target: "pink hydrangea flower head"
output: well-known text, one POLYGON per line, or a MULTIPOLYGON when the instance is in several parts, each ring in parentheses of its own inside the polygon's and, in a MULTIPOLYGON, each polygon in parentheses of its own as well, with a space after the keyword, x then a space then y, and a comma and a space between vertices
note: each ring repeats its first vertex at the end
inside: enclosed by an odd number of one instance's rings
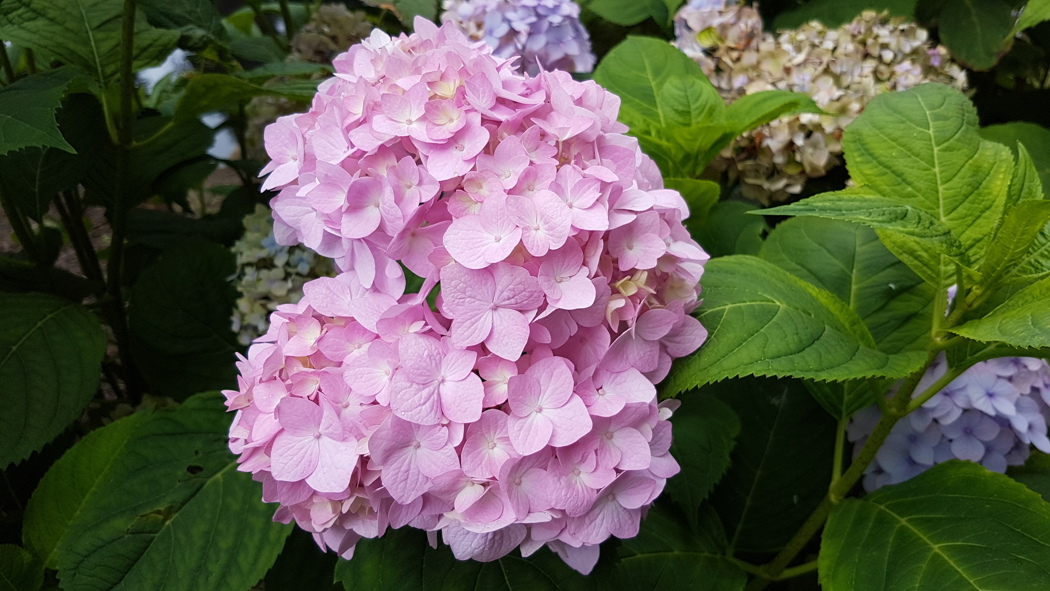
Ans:
MULTIPOLYGON (((707 336, 691 312, 697 307, 706 255, 681 225, 688 211, 680 194, 663 188, 658 170, 616 119, 619 100, 592 82, 577 82, 562 71, 529 76, 453 27, 416 20, 414 35, 392 38, 379 31, 334 60, 336 76, 321 85, 309 113, 282 118, 267 135, 276 238, 283 243, 300 243, 333 260, 341 274, 308 282, 301 302, 277 308, 269 328, 239 364, 239 389, 227 393, 228 408, 237 413, 230 431, 230 448, 240 456, 240 467, 262 482, 265 500, 281 504, 275 518, 298 523, 323 546, 349 558, 357 542, 406 525, 440 533, 459 559, 494 560, 519 547, 526 556, 545 544, 582 573, 592 569, 603 539, 635 535, 642 514, 680 467, 669 454, 671 406, 657 407, 656 387, 675 358, 693 353, 707 336)), ((1009 401, 982 399, 974 403, 1001 407, 1009 401)))

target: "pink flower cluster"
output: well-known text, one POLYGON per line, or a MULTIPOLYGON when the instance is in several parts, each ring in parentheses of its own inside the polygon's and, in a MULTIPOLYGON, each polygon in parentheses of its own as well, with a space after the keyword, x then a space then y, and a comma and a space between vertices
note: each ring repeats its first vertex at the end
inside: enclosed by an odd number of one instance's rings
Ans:
POLYGON ((610 536, 635 536, 641 515, 680 467, 670 455, 672 404, 657 404, 655 384, 665 377, 673 359, 696 351, 707 335, 693 316, 706 255, 681 225, 688 209, 679 193, 664 189, 659 171, 616 121, 619 99, 591 82, 578 83, 560 71, 526 77, 454 28, 416 19, 414 35, 392 39, 379 31, 335 60, 336 77, 322 84, 309 112, 283 118, 266 130, 268 187, 281 190, 272 203, 278 242, 300 242, 335 260, 342 274, 308 282, 300 303, 281 306, 272 316, 270 329, 239 362, 239 390, 227 392, 229 409, 238 411, 229 436, 241 467, 263 483, 264 500, 282 504, 274 519, 295 522, 347 559, 358 541, 404 525, 440 532, 459 559, 495 560, 518 546, 526 556, 546 544, 576 569, 587 573, 598 559, 598 544, 610 536), (406 293, 403 266, 424 280, 419 293, 406 293), (435 306, 425 298, 439 284, 435 306))

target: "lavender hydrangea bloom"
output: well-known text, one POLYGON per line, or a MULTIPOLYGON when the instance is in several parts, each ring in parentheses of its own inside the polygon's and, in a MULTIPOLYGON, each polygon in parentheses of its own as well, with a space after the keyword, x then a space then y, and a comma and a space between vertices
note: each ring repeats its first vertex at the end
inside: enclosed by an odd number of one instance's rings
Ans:
POLYGON ((571 72, 591 72, 595 64, 588 33, 579 21, 580 6, 571 0, 445 0, 443 4, 444 12, 441 18, 443 22, 452 22, 472 39, 485 41, 493 50, 494 55, 508 59, 516 56, 520 58, 519 67, 528 74, 535 75, 541 70, 563 70, 571 72))
MULTIPOLYGON (((1039 359, 1011 357, 990 360, 976 364, 931 398, 905 420, 898 422, 877 453, 864 478, 864 488, 869 491, 906 480, 939 463, 952 459, 976 460, 990 470, 1002 473, 1011 465, 1021 465, 1028 458, 1031 446, 1050 454, 1046 417, 1050 409, 1050 365, 1039 359)), ((879 408, 874 405, 855 414, 847 428, 847 436, 857 454, 879 419, 879 408)), ((946 373, 947 364, 943 354, 933 363, 915 391, 921 392, 946 373)))

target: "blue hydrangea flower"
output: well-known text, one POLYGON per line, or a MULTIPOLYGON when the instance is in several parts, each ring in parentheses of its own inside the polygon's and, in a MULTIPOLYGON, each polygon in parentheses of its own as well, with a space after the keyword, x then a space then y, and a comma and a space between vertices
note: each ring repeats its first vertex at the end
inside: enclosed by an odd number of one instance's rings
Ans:
POLYGON ((573 72, 590 72, 596 64, 588 33, 579 20, 580 6, 571 0, 444 0, 442 22, 452 22, 473 39, 485 41, 497 56, 505 58, 519 57, 519 68, 532 76, 540 71, 557 69, 573 72))
MULTIPOLYGON (((961 459, 979 462, 990 470, 1002 473, 1011 465, 1021 465, 1028 458, 1031 446, 1050 454, 1046 417, 1050 409, 1050 365, 1041 359, 1011 357, 991 360, 976 364, 935 395, 909 416, 896 424, 865 473, 864 486, 869 491, 906 480, 939 463, 952 459, 961 459)), ((874 405, 855 414, 847 428, 847 435, 857 453, 872 431, 880 417, 878 406, 874 405)), ((947 363, 942 353, 933 363, 915 391, 920 393, 946 373, 947 363)))

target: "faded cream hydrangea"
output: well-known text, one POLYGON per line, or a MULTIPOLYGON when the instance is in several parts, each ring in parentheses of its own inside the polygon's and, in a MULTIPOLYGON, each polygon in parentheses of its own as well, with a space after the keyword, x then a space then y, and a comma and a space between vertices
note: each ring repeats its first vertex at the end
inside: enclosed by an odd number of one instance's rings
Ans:
POLYGON ((966 72, 950 59, 945 47, 931 45, 927 30, 903 19, 867 11, 839 28, 829 28, 816 21, 776 35, 762 31, 760 18, 754 7, 733 5, 724 0, 694 0, 681 9, 675 18, 676 46, 698 63, 727 103, 754 92, 777 89, 808 93, 826 114, 805 114, 782 118, 744 134, 723 151, 711 167, 739 182, 744 196, 765 203, 784 201, 800 193, 807 179, 824 176, 827 171, 841 164, 841 133, 874 96, 883 92, 905 90, 926 82, 941 82, 961 90, 967 86, 966 72))
MULTIPOLYGON (((312 63, 331 65, 333 58, 361 40, 367 38, 373 28, 365 13, 360 11, 351 11, 341 4, 323 4, 313 14, 308 22, 304 24, 292 39, 287 62, 312 63)), ((252 99, 246 108, 248 119, 245 139, 248 158, 255 160, 267 160, 266 153, 263 147, 263 129, 280 116, 305 111, 309 106, 308 101, 297 101, 275 96, 262 96, 252 99)), ((282 78, 276 78, 272 82, 280 82, 282 78)), ((324 71, 316 76, 323 76, 324 71)))
POLYGON ((270 314, 281 304, 296 303, 303 297, 302 285, 309 280, 334 274, 331 260, 317 255, 302 245, 283 246, 276 243, 273 228, 273 222, 270 210, 262 205, 257 205, 255 211, 242 220, 246 231, 234 246, 238 270, 235 280, 239 295, 231 319, 232 327, 242 345, 247 345, 268 331, 270 314))

